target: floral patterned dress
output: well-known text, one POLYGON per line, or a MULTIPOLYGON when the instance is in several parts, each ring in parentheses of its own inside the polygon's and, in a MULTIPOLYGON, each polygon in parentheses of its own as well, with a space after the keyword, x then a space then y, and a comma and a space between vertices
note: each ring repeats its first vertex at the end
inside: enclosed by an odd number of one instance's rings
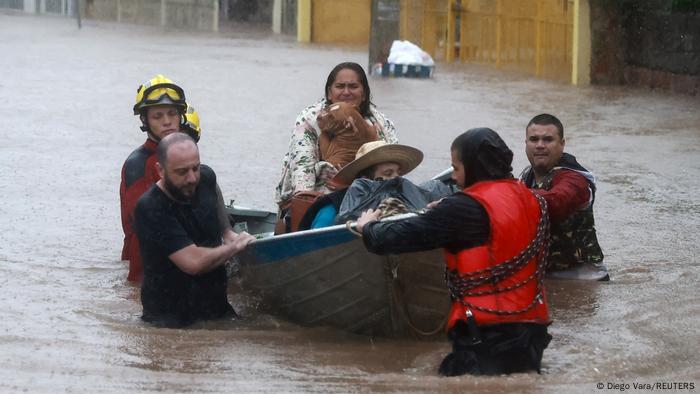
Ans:
MULTIPOLYGON (((275 201, 280 205, 286 203, 298 191, 314 191, 327 193, 331 191, 325 185, 325 179, 318 179, 325 167, 333 167, 330 163, 320 160, 319 141, 319 136, 321 132, 318 127, 316 119, 317 115, 326 105, 326 99, 322 98, 302 111, 297 117, 292 134, 288 151, 284 158, 281 179, 275 191, 275 201)), ((365 118, 378 126, 378 137, 389 143, 398 143, 394 123, 372 105, 370 106, 370 116, 365 118)))

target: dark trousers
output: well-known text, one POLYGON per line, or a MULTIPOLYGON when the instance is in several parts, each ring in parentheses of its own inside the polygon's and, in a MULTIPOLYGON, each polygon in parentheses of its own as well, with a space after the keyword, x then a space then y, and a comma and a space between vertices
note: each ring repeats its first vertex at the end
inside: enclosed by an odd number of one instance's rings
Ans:
POLYGON ((448 332, 448 337, 453 346, 453 351, 445 357, 440 366, 439 373, 445 376, 456 376, 465 374, 482 375, 494 375, 533 371, 540 372, 541 361, 544 350, 549 343, 552 337, 548 334, 546 325, 530 323, 508 323, 489 326, 479 326, 477 339, 466 322, 460 321, 448 332))

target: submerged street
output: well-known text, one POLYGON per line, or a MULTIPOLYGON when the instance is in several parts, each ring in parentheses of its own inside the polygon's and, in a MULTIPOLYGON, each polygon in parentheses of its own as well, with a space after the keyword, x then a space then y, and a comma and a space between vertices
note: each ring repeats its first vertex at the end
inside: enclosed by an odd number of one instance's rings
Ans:
POLYGON ((351 60, 367 66, 367 50, 299 44, 290 37, 257 32, 216 34, 176 31, 87 20, 80 31, 72 19, 0 13, 0 114, 5 130, 0 166, 6 170, 0 180, 0 383, 0 392, 270 392, 525 392, 596 391, 596 385, 668 382, 700 382, 699 279, 700 187, 700 98, 647 90, 600 86, 576 87, 470 65, 438 65, 433 79, 370 78, 373 103, 395 123, 400 142, 423 150, 426 159, 408 178, 421 182, 450 166, 449 146, 455 137, 471 127, 489 127, 500 133, 515 155, 514 175, 525 167, 524 132, 527 120, 542 112, 554 113, 565 125, 566 150, 596 175, 598 183, 595 206, 598 236, 612 280, 608 283, 546 282, 554 321, 549 330, 554 337, 543 357, 543 375, 521 374, 501 377, 439 378, 436 367, 450 348, 446 340, 425 342, 363 337, 323 328, 303 328, 257 311, 255 303, 232 292, 229 298, 244 319, 203 324, 187 330, 156 329, 140 321, 139 287, 126 282, 127 264, 119 260, 123 238, 119 207, 120 168, 128 155, 146 139, 132 110, 137 86, 157 74, 165 74, 185 89, 188 101, 199 111, 203 132, 199 145, 202 162, 214 168, 225 199, 247 207, 274 210, 273 196, 296 114, 322 96, 327 74, 338 63, 351 60))

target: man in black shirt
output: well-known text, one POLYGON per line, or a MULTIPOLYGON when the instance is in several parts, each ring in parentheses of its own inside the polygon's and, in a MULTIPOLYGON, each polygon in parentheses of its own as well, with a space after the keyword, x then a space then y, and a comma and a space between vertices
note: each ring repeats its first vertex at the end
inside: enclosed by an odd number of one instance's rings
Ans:
POLYGON ((198 148, 193 139, 184 133, 174 133, 162 139, 157 148, 157 170, 161 179, 140 198, 135 209, 136 232, 139 240, 144 266, 144 275, 141 294, 143 309, 142 319, 157 326, 168 327, 182 327, 198 321, 236 315, 226 296, 227 280, 224 263, 255 239, 247 233, 236 234, 229 228, 223 226, 218 219, 216 177, 212 169, 200 164, 198 148))

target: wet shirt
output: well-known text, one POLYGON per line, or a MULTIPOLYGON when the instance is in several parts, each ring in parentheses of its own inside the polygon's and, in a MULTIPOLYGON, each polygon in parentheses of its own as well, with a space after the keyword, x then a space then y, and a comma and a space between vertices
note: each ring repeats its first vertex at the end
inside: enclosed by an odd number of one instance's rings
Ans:
MULTIPOLYGON (((319 137, 321 132, 317 124, 316 117, 326 104, 326 99, 321 99, 303 110, 297 117, 290 141, 289 148, 283 160, 282 177, 275 191, 275 200, 278 204, 290 200, 293 194, 298 191, 315 191, 325 193, 331 192, 325 185, 325 181, 317 179, 325 167, 332 167, 331 163, 320 160, 319 137)), ((371 105, 370 116, 364 118, 379 126, 377 134, 380 139, 390 143, 398 143, 394 124, 383 114, 371 105)))
POLYGON ((458 192, 442 200, 438 205, 419 216, 395 222, 370 222, 363 229, 363 238, 365 245, 370 252, 380 254, 414 252, 439 248, 444 248, 453 252, 482 245, 487 242, 490 232, 489 218, 484 208, 476 200, 462 192, 458 192))
POLYGON ((157 159, 155 154, 157 143, 148 138, 145 143, 131 153, 123 165, 121 173, 120 198, 122 226, 124 233, 124 242, 120 259, 129 261, 129 271, 127 279, 131 281, 141 281, 143 271, 138 239, 134 230, 134 209, 139 198, 156 182, 160 179, 155 166, 157 159))
POLYGON ((205 247, 215 247, 221 245, 221 231, 217 214, 217 198, 215 173, 208 167, 202 165, 200 182, 191 203, 185 204, 174 201, 167 196, 157 185, 153 185, 138 201, 135 212, 136 230, 141 247, 141 252, 144 264, 144 275, 141 293, 143 308, 142 319, 159 326, 176 327, 188 325, 197 320, 218 318, 232 311, 226 296, 227 279, 224 265, 201 275, 192 275, 184 273, 167 256, 192 244, 205 247))

